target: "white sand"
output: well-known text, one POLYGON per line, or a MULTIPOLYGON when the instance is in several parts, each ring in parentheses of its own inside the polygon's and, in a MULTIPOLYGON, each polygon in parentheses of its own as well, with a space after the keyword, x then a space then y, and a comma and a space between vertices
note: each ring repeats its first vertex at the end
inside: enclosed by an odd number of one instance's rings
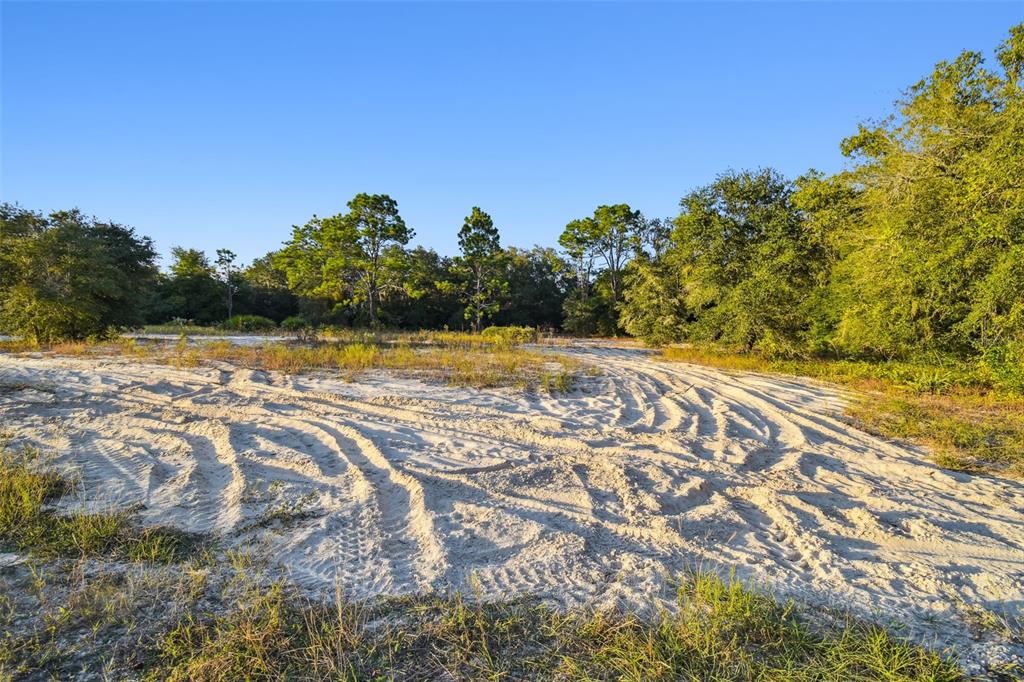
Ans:
POLYGON ((475 589, 490 597, 534 593, 564 606, 618 604, 636 608, 665 597, 664 578, 686 567, 736 568, 741 576, 812 603, 846 608, 884 622, 891 618, 909 624, 905 632, 932 646, 954 645, 968 662, 1003 660, 1024 654, 1024 646, 966 626, 962 616, 978 608, 1014 618, 1024 606, 1024 487, 1019 482, 951 473, 930 464, 922 453, 855 430, 838 419, 843 397, 810 382, 657 362, 641 351, 597 346, 564 349, 604 370, 570 394, 552 397, 444 387, 373 373, 355 384, 328 377, 293 377, 224 367, 180 370, 128 360, 0 356, 0 426, 53 449, 61 465, 81 471, 86 504, 141 504, 144 521, 221 534, 224 544, 268 548, 296 579, 313 590, 332 589, 337 580, 351 597, 430 590, 475 589), (286 509, 303 513, 284 523, 261 523, 269 513, 286 509))

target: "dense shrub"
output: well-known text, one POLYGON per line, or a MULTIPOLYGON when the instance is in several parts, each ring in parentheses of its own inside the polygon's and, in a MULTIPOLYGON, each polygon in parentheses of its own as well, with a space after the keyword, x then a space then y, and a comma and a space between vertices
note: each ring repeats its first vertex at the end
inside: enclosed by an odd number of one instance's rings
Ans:
POLYGON ((536 329, 531 327, 516 327, 516 326, 504 327, 490 326, 482 330, 481 335, 485 338, 501 343, 509 345, 515 345, 527 343, 535 343, 539 337, 536 329))
POLYGON ((283 320, 280 325, 282 330, 293 332, 298 332, 313 327, 312 322, 301 316, 292 316, 283 320))
POLYGON ((269 331, 276 329, 277 325, 274 321, 268 318, 256 315, 236 315, 222 322, 219 326, 224 329, 234 331, 248 332, 269 331))

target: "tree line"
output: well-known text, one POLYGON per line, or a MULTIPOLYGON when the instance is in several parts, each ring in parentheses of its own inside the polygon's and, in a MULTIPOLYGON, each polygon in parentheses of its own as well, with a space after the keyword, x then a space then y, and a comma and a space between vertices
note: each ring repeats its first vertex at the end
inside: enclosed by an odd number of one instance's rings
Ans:
POLYGON ((239 313, 319 324, 413 328, 480 328, 487 323, 551 327, 575 334, 629 334, 657 344, 685 341, 718 344, 772 355, 906 357, 928 352, 986 356, 1003 363, 1024 362, 1024 107, 1021 78, 1024 67, 1024 25, 1017 25, 995 52, 995 66, 988 66, 980 53, 965 51, 907 89, 885 120, 861 127, 839 144, 848 166, 832 176, 812 170, 793 180, 770 168, 726 172, 684 196, 675 218, 648 218, 625 203, 604 205, 564 226, 556 249, 503 247, 497 225, 483 209, 472 207, 459 230, 460 254, 451 258, 409 243, 415 236, 388 195, 358 194, 347 204, 348 211, 295 226, 283 248, 240 268, 229 250, 219 250, 213 261, 197 250, 175 248, 169 272, 158 271, 151 242, 127 227, 88 219, 75 210, 43 215, 8 205, 3 206, 0 257, 0 327, 32 337, 80 336, 106 329, 179 318, 210 324, 239 313))
POLYGON ((315 216, 294 230, 282 248, 242 266, 230 249, 218 249, 214 258, 195 248, 173 247, 167 271, 158 269, 152 240, 130 227, 87 217, 79 210, 59 211, 46 215, 9 204, 0 205, 0 330, 42 342, 102 336, 128 328, 172 322, 206 325, 222 324, 237 316, 256 316, 288 326, 336 326, 420 329, 432 328, 479 329, 485 324, 561 328, 562 304, 570 287, 567 265, 555 249, 504 247, 491 217, 475 206, 459 231, 460 256, 448 257, 421 246, 407 247, 414 234, 404 223, 395 200, 386 195, 358 194, 348 204, 349 211, 325 218, 315 216))

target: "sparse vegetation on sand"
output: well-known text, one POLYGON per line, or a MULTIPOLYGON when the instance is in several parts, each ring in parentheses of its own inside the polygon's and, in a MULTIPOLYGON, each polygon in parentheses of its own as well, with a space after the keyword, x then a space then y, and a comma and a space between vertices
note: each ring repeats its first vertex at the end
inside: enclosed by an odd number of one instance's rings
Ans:
POLYGON ((899 639, 885 630, 836 613, 810 621, 794 603, 781 604, 736 580, 705 571, 687 572, 677 583, 677 609, 645 617, 621 611, 556 611, 533 599, 490 602, 454 593, 349 603, 339 591, 332 599, 312 600, 286 581, 272 578, 250 554, 184 552, 184 535, 162 529, 133 527, 124 513, 61 515, 46 507, 71 487, 63 477, 41 465, 38 451, 24 448, 5 452, 0 460, 0 541, 29 558, 0 568, 1 679, 43 679, 87 675, 120 677, 131 670, 149 680, 416 679, 714 680, 958 680, 963 674, 954 661, 899 639))
POLYGON ((152 527, 142 528, 133 523, 129 512, 117 510, 59 513, 51 505, 71 491, 71 483, 53 471, 41 467, 39 450, 26 446, 19 449, 0 451, 0 548, 28 552, 41 557, 110 555, 120 560, 170 562, 177 560, 197 541, 195 537, 171 529, 152 527))
MULTIPOLYGON (((221 336, 227 333, 223 328, 216 326, 208 326, 185 324, 166 323, 168 324, 157 324, 145 325, 139 330, 144 334, 166 334, 194 336, 221 336)), ((245 333, 233 330, 230 333, 234 334, 245 333)), ((260 335, 265 335, 267 332, 260 332, 260 335)))
POLYGON ((837 615, 813 623, 792 603, 783 604, 745 587, 740 581, 707 572, 687 573, 679 582, 676 612, 663 611, 648 618, 620 611, 556 611, 533 599, 488 602, 460 595, 395 598, 350 603, 340 594, 325 600, 311 600, 285 581, 273 580, 247 555, 233 555, 217 566, 204 559, 174 566, 92 566, 61 564, 18 565, 0 571, 4 596, 0 619, 7 634, 0 641, 0 675, 29 679, 105 674, 117 678, 129 672, 148 680, 425 680, 559 679, 564 680, 960 680, 964 674, 953 660, 901 640, 884 629, 837 615))
MULTIPOLYGON (((845 443, 840 422, 823 415, 812 424, 836 436, 833 449, 816 447, 801 428, 815 409, 794 398, 835 393, 768 376, 755 384, 717 372, 652 362, 636 351, 597 347, 592 353, 617 388, 615 402, 586 394, 538 400, 551 418, 525 425, 522 408, 533 401, 419 387, 406 405, 364 398, 362 388, 327 399, 323 389, 337 381, 265 382, 245 371, 190 371, 104 359, 104 388, 92 391, 92 363, 45 357, 3 358, 10 376, 0 408, 19 421, 22 413, 10 395, 36 406, 20 437, 59 448, 84 443, 71 457, 114 491, 130 480, 149 481, 151 468, 184 471, 205 465, 173 494, 147 501, 150 516, 223 534, 210 551, 172 564, 129 560, 115 542, 99 554, 18 551, 2 556, 0 671, 22 680, 97 676, 173 679, 828 679, 957 680, 956 655, 970 671, 1018 662, 1019 627, 1012 606, 1019 526, 1017 510, 997 506, 1011 485, 994 479, 952 481, 900 452, 871 448, 871 436, 845 443), (711 565, 740 566, 774 585, 796 572, 832 604, 838 593, 863 618, 868 597, 883 593, 895 597, 879 610, 891 632, 840 614, 777 602, 762 592, 700 571, 680 577, 676 601, 661 581, 683 568, 679 537, 711 565), (760 442, 794 458, 774 461, 773 489, 764 484, 765 459, 729 460, 730 409, 763 428, 760 442), (679 442, 687 406, 704 414, 720 409, 694 447, 702 462, 682 451, 642 449, 654 429, 679 442), (729 492, 696 500, 697 513, 671 515, 690 476, 700 466, 705 490, 729 492), (618 519, 578 510, 609 489, 633 506, 618 519), (132 423, 132 449, 110 453, 80 438, 83 433, 126 433, 132 423), (405 452, 439 453, 451 471, 461 461, 477 465, 447 477, 405 457, 405 452), (645 424, 649 429, 622 430, 621 445, 582 445, 608 424, 645 424), (336 562, 337 569, 299 587, 276 581, 282 574, 311 575, 306 567, 336 562), (872 561, 872 576, 832 592, 831 576, 863 566, 872 561), (228 548, 263 546, 276 564, 264 571, 228 548), (503 467, 473 459, 484 441, 501 442, 503 467), (557 611, 515 596, 531 595, 602 610, 557 611), (90 409, 103 416, 71 421, 56 434, 39 426, 90 409), (642 403, 647 395, 660 412, 621 409, 621 421, 607 418, 618 406, 642 403), (805 494, 821 513, 793 514, 795 494, 805 494), (443 585, 473 596, 422 594, 423 585, 443 585), (972 583, 945 581, 946 568, 955 563, 972 583), (785 521, 786 538, 760 520, 770 514, 785 521), (950 495, 964 502, 953 514, 933 500, 950 495), (662 475, 646 463, 654 458, 679 467, 662 475), (907 535, 924 531, 933 538, 905 549, 907 535), (798 407, 772 409, 759 390, 798 407), (925 480, 931 487, 928 499, 907 503, 925 480), (934 583, 907 586, 908 574, 928 575, 934 583), (373 494, 362 497, 352 481, 365 481, 373 494), (895 500, 908 505, 903 514, 888 514, 895 500), (344 597, 321 601, 337 584, 344 597), (742 562, 749 556, 765 557, 761 567, 742 562), (144 425, 139 412, 160 405, 144 425), (436 437, 454 431, 466 444, 436 437), (866 550, 864 536, 887 550, 866 550), (992 608, 1002 593, 1010 607, 992 608), (936 655, 920 646, 949 647, 936 655), (458 398, 486 397, 491 405, 458 398), (511 550, 495 559, 498 543, 511 550), (419 449, 420 442, 452 444, 419 449)), ((26 464, 35 475, 48 476, 37 457, 26 464)))
POLYGON ((792 604, 782 604, 748 589, 740 581, 702 572, 684 576, 678 587, 677 613, 661 612, 649 620, 620 612, 557 612, 533 600, 485 602, 461 596, 391 599, 369 604, 320 603, 305 600, 281 583, 243 595, 236 606, 222 615, 198 620, 187 617, 173 627, 157 644, 158 662, 151 679, 400 679, 729 680, 960 680, 959 667, 936 654, 900 641, 881 628, 841 619, 828 626, 810 626, 792 604))
POLYGON ((0 342, 0 350, 15 352, 39 350, 63 355, 116 354, 171 362, 178 366, 196 366, 207 361, 224 361, 244 368, 270 370, 293 374, 313 370, 338 371, 348 379, 354 379, 363 371, 378 369, 415 373, 428 378, 439 378, 453 385, 479 387, 511 386, 529 390, 564 391, 570 389, 581 367, 579 362, 566 356, 544 353, 519 347, 522 342, 536 339, 519 328, 491 328, 487 334, 440 332, 391 333, 351 330, 326 331, 328 342, 300 343, 273 342, 254 345, 241 345, 229 341, 199 340, 192 342, 183 334, 175 344, 153 341, 140 342, 130 338, 96 342, 68 342, 41 346, 30 342, 16 341, 0 342))
POLYGON ((242 367, 295 373, 316 369, 336 369, 350 379, 367 370, 380 369, 425 373, 440 377, 452 385, 482 387, 514 386, 526 389, 568 390, 579 364, 571 359, 500 345, 481 344, 474 340, 469 344, 449 343, 436 347, 417 348, 406 344, 392 345, 359 342, 310 346, 277 344, 241 346, 225 342, 214 342, 175 351, 176 362, 187 365, 206 360, 223 360, 242 367))
POLYGON ((943 467, 955 470, 998 472, 1019 477, 1024 475, 1024 396, 1013 381, 1007 381, 980 364, 927 362, 824 360, 785 360, 698 347, 671 347, 663 350, 661 357, 666 360, 703 364, 723 369, 779 373, 809 377, 850 387, 856 392, 845 412, 859 425, 882 436, 908 439, 928 446, 934 453, 935 461, 943 467))

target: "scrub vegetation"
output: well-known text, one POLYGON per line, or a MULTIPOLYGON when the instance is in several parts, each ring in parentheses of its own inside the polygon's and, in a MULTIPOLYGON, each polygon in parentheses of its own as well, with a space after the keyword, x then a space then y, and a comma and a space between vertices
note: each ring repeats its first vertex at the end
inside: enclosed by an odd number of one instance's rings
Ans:
POLYGON ((503 343, 494 344, 443 340, 439 344, 416 348, 406 343, 388 344, 369 342, 327 343, 314 346, 273 344, 254 346, 243 346, 227 342, 211 342, 195 346, 179 345, 174 348, 172 358, 179 365, 194 365, 206 360, 221 360, 246 368, 275 370, 291 374, 313 370, 336 370, 349 379, 355 379, 362 372, 373 369, 384 369, 441 379, 452 385, 479 387, 512 386, 525 389, 567 390, 573 383, 578 363, 569 358, 511 347, 503 343))
POLYGON ((322 330, 304 341, 276 342, 244 345, 225 340, 190 340, 184 334, 175 342, 123 338, 104 341, 42 344, 20 341, 0 342, 0 349, 10 352, 43 351, 72 356, 113 354, 170 363, 183 367, 194 367, 210 361, 228 362, 240 367, 278 371, 291 374, 313 371, 337 372, 347 379, 354 380, 367 370, 381 369, 410 374, 430 380, 440 380, 452 385, 486 388, 508 386, 529 390, 567 391, 583 368, 574 358, 522 348, 523 344, 537 340, 536 329, 491 327, 479 334, 452 332, 394 333, 340 329, 322 330))

